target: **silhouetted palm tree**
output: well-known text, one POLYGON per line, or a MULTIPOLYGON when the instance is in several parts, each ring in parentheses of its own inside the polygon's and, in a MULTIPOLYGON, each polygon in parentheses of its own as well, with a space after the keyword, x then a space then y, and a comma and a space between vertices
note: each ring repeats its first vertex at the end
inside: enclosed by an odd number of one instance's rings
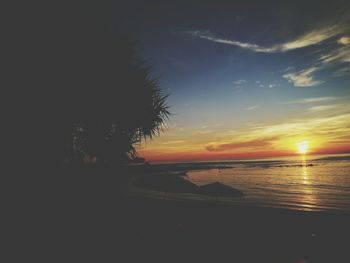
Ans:
POLYGON ((126 83, 126 90, 122 94, 118 94, 120 100, 106 106, 111 108, 107 110, 95 109, 100 115, 81 123, 75 125, 73 129, 74 147, 77 152, 87 155, 96 156, 104 160, 122 162, 126 162, 136 157, 135 144, 159 134, 166 121, 170 114, 166 103, 167 95, 162 92, 158 85, 156 80, 148 79, 148 70, 142 67, 135 67, 134 72, 129 76, 140 79, 134 79, 135 83, 126 83), (141 72, 142 76, 138 76, 141 72))
POLYGON ((89 12, 72 12, 71 16, 66 15, 59 24, 57 31, 54 31, 54 47, 49 53, 52 57, 50 65, 54 64, 55 74, 51 79, 53 83, 52 88, 53 105, 58 110, 53 135, 53 143, 62 157, 73 156, 95 156, 99 159, 118 162, 119 163, 128 161, 136 156, 134 145, 140 142, 142 138, 151 138, 159 133, 169 115, 167 103, 167 95, 161 90, 156 79, 150 77, 151 69, 139 60, 128 38, 110 29, 110 21, 102 16, 89 9, 89 12))

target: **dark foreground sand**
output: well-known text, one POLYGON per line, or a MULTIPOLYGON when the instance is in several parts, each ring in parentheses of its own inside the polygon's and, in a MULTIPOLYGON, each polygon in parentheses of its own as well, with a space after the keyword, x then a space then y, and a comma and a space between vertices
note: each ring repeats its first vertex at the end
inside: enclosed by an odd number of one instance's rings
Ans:
POLYGON ((155 200, 137 197, 126 197, 116 185, 123 185, 123 180, 114 176, 101 176, 89 175, 79 176, 65 175, 50 181, 51 186, 38 195, 39 202, 35 204, 28 204, 26 212, 22 215, 25 220, 18 224, 18 231, 13 233, 14 242, 19 242, 16 256, 24 256, 28 261, 39 262, 338 262, 350 262, 350 214, 344 214, 305 212, 263 208, 213 204, 195 201, 175 201, 155 200))

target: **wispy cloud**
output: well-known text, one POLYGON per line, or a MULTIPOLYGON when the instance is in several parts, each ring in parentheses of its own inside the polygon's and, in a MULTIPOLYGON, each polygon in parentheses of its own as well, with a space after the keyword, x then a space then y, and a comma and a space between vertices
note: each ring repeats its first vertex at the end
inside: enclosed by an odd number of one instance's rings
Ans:
POLYGON ((232 134, 227 134, 226 137, 237 138, 240 139, 227 140, 215 142, 215 141, 205 147, 209 151, 213 152, 236 151, 246 151, 248 148, 256 150, 262 148, 266 150, 271 149, 282 149, 289 150, 294 149, 295 142, 302 138, 306 138, 317 141, 318 145, 331 141, 342 136, 348 136, 350 129, 350 116, 349 112, 335 115, 334 108, 340 106, 328 105, 323 105, 326 106, 318 109, 321 110, 329 110, 330 116, 321 117, 308 115, 310 116, 298 119, 290 120, 287 122, 272 124, 263 124, 251 125, 248 129, 233 131, 232 134))
POLYGON ((177 144, 185 142, 184 140, 175 140, 173 141, 169 141, 161 143, 165 145, 173 144, 177 144))
POLYGON ((193 134, 194 135, 205 135, 215 132, 212 130, 196 130, 198 131, 194 131, 193 134))
POLYGON ((308 109, 308 112, 313 113, 319 112, 322 111, 334 109, 338 107, 338 105, 322 105, 318 106, 315 106, 308 109))
POLYGON ((318 44, 326 40, 339 34, 343 31, 343 27, 342 27, 338 25, 333 25, 322 28, 316 29, 306 33, 292 41, 287 42, 281 45, 281 50, 284 51, 292 50, 305 47, 312 45, 318 44))
POLYGON ((192 32, 187 32, 194 36, 214 42, 224 44, 235 46, 245 49, 251 50, 257 52, 269 53, 273 53, 277 51, 275 47, 262 47, 256 44, 242 42, 234 40, 224 39, 216 37, 207 31, 206 32, 198 31, 190 31, 192 32))
POLYGON ((323 83, 323 81, 315 80, 313 74, 318 71, 325 68, 330 67, 337 65, 344 65, 342 68, 335 71, 334 76, 339 77, 350 74, 350 45, 344 45, 329 52, 320 56, 316 62, 314 62, 314 65, 310 67, 296 73, 289 73, 282 76, 295 86, 300 87, 315 86, 323 83))
POLYGON ((334 100, 337 98, 335 97, 315 97, 313 98, 307 98, 295 100, 284 102, 281 104, 302 104, 315 103, 329 101, 334 100))
POLYGON ((256 52, 267 53, 272 53, 285 52, 313 45, 318 44, 324 41, 340 34, 344 30, 342 26, 336 25, 332 25, 326 27, 315 29, 304 34, 290 41, 284 42, 286 43, 277 44, 267 47, 262 46, 252 43, 243 42, 232 39, 219 38, 207 31, 193 31, 187 32, 196 37, 208 40, 214 42, 238 47, 256 52))
POLYGON ((346 36, 342 36, 344 37, 339 38, 337 42, 340 44, 347 45, 349 45, 350 43, 350 37, 346 36))
POLYGON ((307 114, 303 117, 295 119, 288 119, 283 122, 271 123, 247 123, 245 127, 241 129, 237 129, 221 132, 213 130, 211 134, 200 136, 197 134, 177 134, 167 138, 161 137, 154 141, 151 148, 140 148, 140 152, 145 156, 149 155, 153 158, 162 158, 166 155, 172 155, 177 156, 180 154, 191 154, 195 155, 206 154, 212 155, 219 154, 237 154, 263 152, 267 154, 275 152, 286 153, 290 153, 295 152, 295 144, 301 140, 309 140, 312 149, 317 153, 317 149, 331 149, 337 143, 348 143, 350 131, 350 113, 347 104, 338 104, 339 109, 330 109, 322 114, 307 114))
POLYGON ((314 98, 307 98, 302 100, 303 103, 308 103, 321 102, 328 101, 336 99, 335 97, 316 97, 314 98))
POLYGON ((317 67, 312 67, 305 69, 296 73, 288 73, 283 75, 283 77, 289 81, 292 84, 297 87, 308 87, 315 86, 319 85, 323 83, 323 81, 315 80, 312 74, 320 68, 317 67))
POLYGON ((233 81, 233 84, 237 85, 241 85, 247 82, 245 79, 238 79, 240 80, 233 81))
POLYGON ((350 74, 350 67, 345 67, 338 69, 332 74, 336 77, 340 77, 345 76, 350 74))
POLYGON ((258 108, 258 106, 256 105, 253 106, 245 108, 247 110, 254 110, 258 108))
POLYGON ((242 85, 248 82, 246 81, 248 80, 242 79, 238 79, 240 80, 236 80, 232 82, 235 85, 234 89, 235 87, 235 91, 239 93, 243 92, 243 87, 242 85))
POLYGON ((324 117, 308 118, 299 119, 291 121, 284 123, 277 124, 256 126, 251 128, 250 136, 256 138, 267 137, 273 134, 282 138, 284 138, 302 135, 303 136, 314 136, 320 134, 331 136, 338 136, 345 135, 349 134, 350 130, 350 113, 340 114, 340 115, 324 117))
POLYGON ((269 138, 267 139, 259 139, 251 140, 240 142, 226 143, 214 145, 210 145, 206 147, 207 151, 214 152, 221 152, 225 151, 238 149, 243 148, 254 148, 265 147, 269 146, 272 142, 272 141, 278 139, 276 138, 269 138))
POLYGON ((313 62, 313 66, 302 70, 298 72, 288 73, 282 76, 286 79, 296 87, 303 87, 316 86, 324 82, 323 81, 315 80, 313 74, 319 70, 337 65, 343 65, 342 69, 338 69, 334 72, 334 76, 339 77, 350 74, 350 44, 347 44, 347 40, 350 43, 350 38, 346 37, 343 37, 337 40, 339 44, 341 42, 342 46, 338 47, 319 56, 317 60, 313 62))
POLYGON ((321 56, 319 59, 321 63, 326 64, 337 62, 348 63, 350 63, 350 45, 345 45, 326 54, 321 56))

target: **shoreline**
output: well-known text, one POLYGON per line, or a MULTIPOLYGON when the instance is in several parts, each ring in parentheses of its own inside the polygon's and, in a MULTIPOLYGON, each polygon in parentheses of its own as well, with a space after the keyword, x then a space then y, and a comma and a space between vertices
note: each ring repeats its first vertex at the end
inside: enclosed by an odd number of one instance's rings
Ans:
POLYGON ((142 199, 151 201, 158 201, 168 203, 186 203, 194 205, 205 206, 215 206, 224 208, 229 209, 236 209, 234 208, 243 209, 281 211, 293 213, 301 213, 323 215, 346 216, 350 216, 350 212, 338 209, 329 209, 325 210, 317 209, 310 209, 281 207, 265 204, 259 204, 251 202, 241 202, 244 197, 236 198, 218 197, 206 196, 201 194, 189 193, 177 193, 151 190, 135 186, 132 186, 133 189, 127 193, 127 197, 131 199, 140 200, 142 199))
POLYGON ((135 185, 134 183, 139 177, 157 175, 173 175, 181 177, 185 177, 188 171, 184 170, 171 170, 167 171, 151 171, 146 174, 134 174, 129 177, 129 179, 126 191, 128 195, 141 198, 145 198, 168 201, 191 202, 201 202, 210 204, 214 204, 226 206, 233 206, 257 208, 265 208, 280 209, 301 212, 332 213, 350 215, 350 211, 334 208, 324 208, 308 206, 307 204, 304 205, 283 204, 268 202, 265 200, 258 200, 250 199, 250 196, 236 197, 231 198, 218 196, 214 197, 196 193, 186 193, 154 190, 144 187, 135 185))
POLYGON ((255 207, 210 204, 206 202, 165 200, 148 199, 143 197, 133 197, 128 200, 128 205, 132 212, 132 225, 137 226, 138 230, 136 234, 140 239, 140 245, 146 243, 152 246, 162 246, 172 253, 180 253, 177 248, 191 247, 191 251, 186 251, 186 255, 197 254, 193 251, 202 251, 204 260, 209 251, 219 258, 229 258, 233 255, 243 262, 300 262, 298 261, 288 261, 297 258, 305 259, 305 262, 342 262, 350 259, 348 252, 347 245, 350 240, 350 231, 348 227, 350 220, 350 214, 339 213, 299 211, 277 208, 255 207), (170 247, 162 242, 169 243, 170 247), (263 256, 258 253, 263 252, 263 256))
MULTIPOLYGON (((47 200, 52 210, 52 221, 46 221, 48 232, 43 232, 43 240, 50 240, 49 248, 64 250, 73 248, 77 251, 84 251, 88 248, 92 251, 106 251, 101 253, 120 260, 125 251, 128 257, 135 262, 157 259, 165 263, 172 259, 177 262, 185 261, 206 262, 209 256, 212 262, 219 262, 229 259, 233 262, 285 262, 296 263, 303 259, 307 262, 350 262, 348 247, 350 240, 350 215, 337 213, 296 211, 283 209, 225 205, 216 203, 154 199, 137 196, 131 196, 117 191, 115 186, 121 177, 116 177, 113 171, 110 176, 98 174, 92 175, 59 177, 55 185, 57 192, 52 192, 55 197, 55 202, 47 200)), ((130 178, 128 175, 124 182, 127 186, 130 178)), ((120 170, 120 175, 128 173, 120 170)))

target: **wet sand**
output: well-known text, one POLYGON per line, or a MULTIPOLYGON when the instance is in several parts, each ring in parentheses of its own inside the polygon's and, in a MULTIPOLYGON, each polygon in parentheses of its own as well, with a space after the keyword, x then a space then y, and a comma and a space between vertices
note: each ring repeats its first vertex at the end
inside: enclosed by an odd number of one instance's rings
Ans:
POLYGON ((208 262, 350 262, 350 255, 348 247, 350 240, 350 214, 337 213, 305 212, 270 208, 248 207, 233 205, 192 201, 159 200, 140 197, 125 196, 116 186, 122 184, 120 178, 113 176, 85 176, 67 176, 57 177, 51 188, 46 190, 50 197, 41 204, 29 228, 25 228, 28 233, 22 239, 29 246, 28 259, 34 258, 48 262, 63 260, 63 262, 208 262))
POLYGON ((213 204, 191 201, 172 201, 152 200, 139 198, 128 201, 130 219, 132 226, 129 233, 135 236, 136 244, 148 255, 149 253, 159 255, 153 248, 158 247, 170 254, 185 258, 187 256, 205 259, 210 256, 221 260, 225 259, 240 260, 237 262, 304 262, 348 262, 349 258, 347 247, 349 243, 349 216, 344 214, 338 214, 307 212, 301 212, 288 210, 213 204))

